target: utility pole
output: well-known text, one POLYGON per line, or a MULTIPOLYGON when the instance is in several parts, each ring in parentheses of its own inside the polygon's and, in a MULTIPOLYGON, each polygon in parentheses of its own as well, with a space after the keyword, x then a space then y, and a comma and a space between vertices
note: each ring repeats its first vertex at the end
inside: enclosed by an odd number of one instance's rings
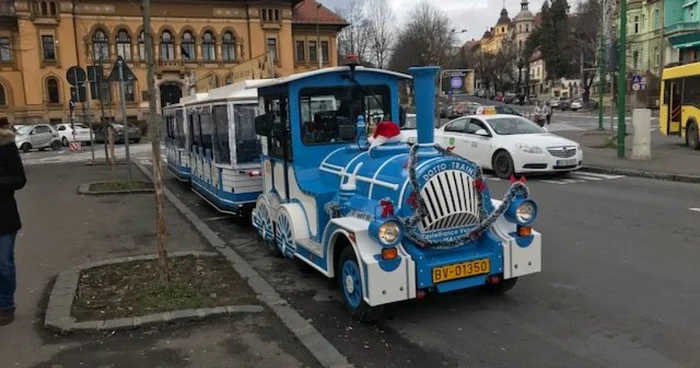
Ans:
MULTIPOLYGON (((599 2, 600 10, 600 26, 598 40, 599 45, 598 52, 598 75, 599 79, 598 88, 598 126, 597 130, 604 131, 603 91, 604 93, 605 77, 605 39, 606 21, 605 10, 607 1, 604 0, 599 2)), ((612 88, 611 93, 612 95, 612 88)))
POLYGON ((617 158, 625 158, 626 120, 626 99, 628 83, 627 82, 626 48, 627 42, 627 0, 620 0, 619 4, 620 8, 620 33, 618 45, 618 107, 618 121, 617 144, 617 158))
POLYGON ((147 71, 147 85, 149 101, 149 137, 151 141, 152 149, 152 156, 153 178, 156 207, 156 224, 157 248, 161 280, 166 283, 170 283, 170 269, 165 237, 166 233, 164 214, 163 182, 162 163, 160 147, 160 125, 158 120, 154 68, 154 57, 153 36, 151 26, 151 13, 150 0, 142 0, 141 8, 143 17, 143 24, 145 43, 145 48, 147 71))

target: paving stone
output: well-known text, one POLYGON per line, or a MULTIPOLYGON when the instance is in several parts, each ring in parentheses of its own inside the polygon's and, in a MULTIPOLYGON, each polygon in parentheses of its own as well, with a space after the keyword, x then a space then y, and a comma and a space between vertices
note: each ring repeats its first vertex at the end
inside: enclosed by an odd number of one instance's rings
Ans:
POLYGON ((187 320, 199 320, 200 318, 197 313, 194 309, 189 309, 185 310, 179 310, 171 312, 171 316, 172 320, 176 320, 180 321, 187 320))
POLYGON ((233 305, 231 306, 226 306, 225 308, 228 314, 229 313, 259 313, 264 311, 264 307, 260 305, 233 305))
POLYGON ((94 331, 101 330, 105 322, 101 320, 94 320, 88 321, 79 322, 72 324, 71 329, 73 331, 79 332, 88 331, 94 331))
MULTIPOLYGON (((138 326, 142 327, 151 325, 161 323, 165 321, 163 318, 163 313, 158 313, 154 314, 144 316, 134 318, 138 318, 139 320, 138 326)), ((135 326, 137 325, 135 320, 134 324, 135 326)))
POLYGON ((108 320, 104 321, 104 325, 100 328, 103 330, 119 330, 134 329, 134 317, 128 317, 126 318, 121 318, 108 320))

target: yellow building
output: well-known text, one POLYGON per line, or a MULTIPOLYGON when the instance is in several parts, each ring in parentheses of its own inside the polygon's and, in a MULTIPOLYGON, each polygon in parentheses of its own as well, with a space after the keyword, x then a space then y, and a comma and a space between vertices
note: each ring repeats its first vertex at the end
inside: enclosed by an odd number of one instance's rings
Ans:
MULTIPOLYGON (((336 35, 347 23, 340 17, 312 0, 277 0, 263 1, 226 0, 189 1, 183 0, 152 0, 152 30, 154 35, 156 79, 159 107, 178 101, 181 96, 252 77, 270 77, 270 69, 278 77, 319 67, 318 58, 322 57, 323 67, 338 65, 336 35), (275 57, 274 67, 266 68, 264 56, 270 53, 275 57), (269 75, 254 72, 263 69, 269 75)), ((125 59, 137 80, 126 84, 127 120, 142 120, 147 112, 146 73, 140 1, 73 0, 0 0, 0 114, 17 123, 52 122, 67 121, 71 89, 66 78, 66 69, 76 65, 88 70, 88 76, 109 75, 118 55, 125 59)), ((100 106, 99 85, 92 81, 85 92, 93 119, 98 120, 103 109, 107 120, 122 120, 116 83, 107 84, 103 94, 104 105, 100 106)))
POLYGON ((486 53, 495 54, 500 51, 504 40, 510 35, 512 23, 508 15, 508 13, 504 6, 501 12, 498 20, 495 26, 485 32, 480 42, 480 51, 486 53))

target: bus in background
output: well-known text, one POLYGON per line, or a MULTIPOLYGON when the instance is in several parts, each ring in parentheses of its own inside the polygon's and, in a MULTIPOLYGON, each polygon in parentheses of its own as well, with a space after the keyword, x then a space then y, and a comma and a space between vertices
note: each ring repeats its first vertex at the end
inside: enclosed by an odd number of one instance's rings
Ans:
POLYGON ((700 62, 670 67, 663 69, 660 94, 659 129, 666 136, 676 136, 685 139, 685 143, 693 149, 700 150, 700 139, 698 125, 700 121, 700 62))

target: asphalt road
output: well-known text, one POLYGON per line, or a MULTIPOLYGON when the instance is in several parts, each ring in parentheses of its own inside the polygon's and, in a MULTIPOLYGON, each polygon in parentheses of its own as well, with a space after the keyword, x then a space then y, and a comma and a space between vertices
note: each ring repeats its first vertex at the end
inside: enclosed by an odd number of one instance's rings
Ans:
MULTIPOLYGON (((544 237, 543 273, 522 279, 507 296, 493 297, 472 290, 393 305, 387 311, 388 319, 378 325, 361 325, 348 318, 340 301, 335 284, 302 264, 269 256, 263 244, 257 241, 251 227, 215 213, 185 185, 168 178, 167 186, 187 204, 216 232, 239 252, 341 351, 358 367, 492 367, 555 368, 572 367, 651 368, 700 367, 700 293, 698 231, 697 225, 700 220, 700 186, 623 177, 579 176, 589 180, 543 178, 529 180, 534 199, 539 202, 541 216, 535 225, 544 237)), ((507 190, 508 182, 488 180, 495 199, 507 190)))

